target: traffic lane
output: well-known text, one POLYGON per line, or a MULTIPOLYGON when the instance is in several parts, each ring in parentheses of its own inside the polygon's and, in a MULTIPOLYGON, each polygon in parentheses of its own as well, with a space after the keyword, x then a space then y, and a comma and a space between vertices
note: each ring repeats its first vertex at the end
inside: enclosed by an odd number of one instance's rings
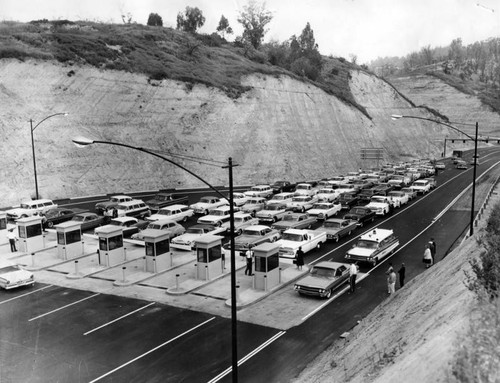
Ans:
MULTIPOLYGON (((195 333, 186 334, 182 339, 176 340, 145 355, 138 355, 139 358, 113 372, 109 375, 95 378, 102 382, 178 382, 182 381, 189 382, 208 382, 218 376, 222 372, 227 371, 229 378, 231 374, 227 369, 231 366, 232 358, 232 344, 230 320, 217 317, 202 327, 195 333)), ((238 321, 238 356, 240 360, 251 353, 279 332, 275 329, 251 324, 238 321)), ((158 340, 167 339, 159 334, 158 340)))

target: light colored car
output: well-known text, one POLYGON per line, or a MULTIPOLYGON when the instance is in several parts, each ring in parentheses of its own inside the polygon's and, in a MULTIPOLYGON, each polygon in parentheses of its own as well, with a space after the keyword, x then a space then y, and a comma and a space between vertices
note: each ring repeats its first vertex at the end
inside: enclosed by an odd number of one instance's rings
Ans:
POLYGON ((318 201, 334 202, 335 201, 339 198, 340 194, 339 189, 327 188, 321 188, 316 195, 318 201))
POLYGON ((71 222, 77 222, 81 223, 81 230, 83 231, 91 229, 94 229, 104 224, 104 217, 100 216, 95 213, 85 212, 87 213, 80 213, 75 215, 71 220, 71 222))
POLYGON ((318 263, 312 267, 307 275, 295 283, 294 288, 295 291, 302 295, 310 295, 328 299, 331 297, 333 290, 350 280, 349 279, 349 273, 350 265, 345 263, 332 262, 328 261, 324 261, 318 263))
POLYGON ((260 221, 272 223, 282 219, 285 214, 287 214, 287 205, 282 203, 274 203, 270 204, 268 203, 262 210, 256 213, 256 216, 260 221))
POLYGON ((312 217, 316 217, 317 219, 324 220, 328 219, 330 217, 336 216, 341 210, 341 203, 335 204, 331 202, 319 202, 314 204, 312 208, 307 213, 312 217))
POLYGON ((295 195, 304 195, 311 196, 316 194, 318 189, 315 189, 311 184, 307 183, 298 183, 295 188, 295 195))
POLYGON ((435 168, 439 170, 445 170, 446 168, 446 164, 442 162, 438 162, 435 164, 435 168))
POLYGON ((109 201, 99 202, 95 205, 95 209, 98 214, 102 214, 107 210, 115 207, 119 204, 125 202, 132 201, 133 199, 132 197, 125 195, 116 195, 111 197, 109 201))
POLYGON ((282 232, 290 228, 299 228, 297 229, 311 228, 314 223, 316 222, 316 218, 310 216, 306 213, 294 213, 290 212, 285 215, 281 221, 274 223, 271 227, 278 230, 282 232))
POLYGON ((264 225, 252 225, 254 226, 249 226, 243 230, 243 233, 239 237, 235 239, 235 250, 242 251, 246 251, 251 244, 253 247, 265 242, 275 242, 281 238, 281 233, 277 230, 276 230, 264 225))
POLYGON ((230 220, 230 206, 222 206, 212 210, 211 209, 208 215, 198 218, 197 223, 200 224, 206 224, 213 225, 219 227, 230 220))
POLYGON ((285 203, 285 204, 292 201, 293 196, 294 198, 294 193, 292 192, 282 192, 284 193, 279 193, 275 195, 269 200, 267 202, 268 206, 269 204, 278 203, 285 203))
POLYGON ((390 197, 394 202, 394 206, 397 207, 401 207, 402 205, 406 205, 409 201, 409 195, 406 193, 402 191, 391 191, 388 193, 388 197, 390 197))
POLYGON ((255 217, 256 213, 264 208, 266 204, 266 199, 262 197, 252 197, 241 207, 241 211, 243 212, 252 214, 255 217))
POLYGON ((185 250, 192 250, 195 245, 195 241, 201 237, 208 234, 215 234, 220 233, 220 228, 216 228, 215 226, 209 225, 198 224, 192 226, 187 229, 185 233, 170 240, 170 247, 185 250))
MULTIPOLYGON (((248 213, 238 212, 234 214, 234 230, 236 235, 241 235, 244 228, 250 226, 259 224, 259 219, 255 217, 248 213)), ((230 230, 230 221, 228 221, 224 223, 223 222, 222 227, 224 227, 229 234, 230 230)))
POLYGON ((117 205, 113 208, 116 210, 118 217, 128 216, 135 217, 143 219, 151 215, 150 208, 142 200, 138 199, 132 199, 134 200, 124 202, 117 205))
POLYGON ((249 190, 244 192, 244 194, 248 197, 258 197, 267 198, 271 197, 274 193, 273 194, 273 190, 270 185, 257 185, 250 188, 252 189, 249 190))
POLYGON ((176 204, 178 205, 173 205, 162 208, 157 213, 145 218, 150 221, 154 221, 162 219, 169 219, 178 222, 186 222, 188 218, 192 217, 194 214, 194 210, 189 208, 188 206, 184 205, 176 204))
POLYGON ((425 194, 431 191, 431 185, 429 181, 427 180, 417 180, 409 187, 418 193, 416 194, 425 194))
POLYGON ((12 220, 17 220, 17 219, 31 216, 36 215, 40 213, 44 213, 50 209, 58 207, 52 200, 46 199, 37 199, 39 200, 26 201, 20 204, 18 208, 11 209, 6 211, 7 219, 12 220))
POLYGON ((114 226, 118 226, 122 228, 122 233, 124 238, 129 238, 133 235, 146 228, 149 223, 148 221, 141 221, 134 217, 119 217, 111 220, 108 225, 97 227, 94 231, 94 235, 98 236, 100 231, 104 228, 109 225, 114 226))
POLYGON ((249 198, 244 193, 238 192, 234 192, 233 195, 233 203, 235 207, 240 207, 246 203, 249 198))
POLYGON ((212 196, 205 196, 200 199, 200 201, 196 203, 189 206, 197 214, 208 214, 209 211, 221 206, 225 205, 229 205, 228 199, 212 196))
POLYGON ((407 188, 402 188, 401 191, 408 195, 410 201, 417 197, 417 192, 411 188, 409 187, 407 188))
MULTIPOLYGON (((168 219, 162 219, 164 220, 159 220, 149 223, 146 229, 153 229, 166 231, 169 235, 169 239, 183 234, 187 230, 183 226, 176 222, 168 219)), ((141 232, 131 235, 131 239, 143 241, 145 236, 141 232)))
POLYGON ((396 207, 394 203, 390 197, 377 195, 372 197, 371 197, 370 201, 365 207, 375 212, 375 214, 384 216, 390 213, 392 207, 396 207))
POLYGON ((315 197, 317 196, 306 195, 297 195, 293 197, 292 201, 287 204, 287 206, 290 210, 304 212, 307 210, 311 209, 316 202, 319 200, 315 197))
POLYGON ((0 287, 8 290, 19 287, 29 285, 33 286, 35 282, 33 273, 23 269, 18 265, 9 261, 5 260, 0 260, 0 287))

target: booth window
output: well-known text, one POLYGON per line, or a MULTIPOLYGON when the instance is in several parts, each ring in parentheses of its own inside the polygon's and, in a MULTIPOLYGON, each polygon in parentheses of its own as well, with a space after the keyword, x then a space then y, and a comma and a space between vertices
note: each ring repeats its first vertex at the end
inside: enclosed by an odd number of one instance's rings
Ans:
POLYGON ((169 240, 167 239, 156 243, 156 255, 159 255, 167 253, 170 251, 169 244, 169 240))
POLYGON ((99 240, 99 250, 105 251, 109 250, 107 248, 107 238, 104 238, 100 237, 99 240))
POLYGON ((65 237, 63 232, 58 232, 57 235, 57 243, 60 245, 65 245, 65 237))
POLYGON ((145 245, 145 252, 147 256, 154 256, 154 244, 149 242, 146 242, 145 245))
POLYGON ((207 258, 207 249, 202 248, 198 248, 197 251, 197 261, 200 263, 208 263, 207 258))
POLYGON ((255 272, 266 272, 266 258, 261 256, 256 256, 255 259, 255 272))
POLYGON ((267 258, 268 262, 267 261, 268 267, 268 272, 272 270, 277 269, 279 266, 279 257, 278 253, 271 255, 267 258))
POLYGON ((222 253, 221 246, 219 245, 209 249, 209 256, 210 262, 220 259, 221 259, 222 253))
POLYGON ((7 220, 5 219, 0 219, 0 230, 2 230, 6 229, 7 225, 7 220))
POLYGON ((18 226, 19 230, 19 238, 27 238, 26 235, 26 228, 23 226, 18 226))
POLYGON ((109 249, 110 251, 115 249, 123 247, 123 236, 121 235, 116 235, 118 236, 111 237, 108 239, 109 249))
POLYGON ((81 230, 74 230, 72 231, 66 232, 66 244, 70 244, 78 242, 81 242, 81 230))
POLYGON ((42 225, 40 224, 35 224, 37 225, 32 225, 26 226, 26 232, 27 238, 30 238, 42 235, 42 225))

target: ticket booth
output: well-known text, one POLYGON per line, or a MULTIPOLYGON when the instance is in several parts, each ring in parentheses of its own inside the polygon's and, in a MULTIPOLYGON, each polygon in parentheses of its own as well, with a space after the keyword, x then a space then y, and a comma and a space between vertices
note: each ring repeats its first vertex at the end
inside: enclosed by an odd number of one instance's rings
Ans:
POLYGON ((125 258, 125 254, 123 246, 123 231, 120 226, 106 225, 95 230, 99 238, 98 259, 99 265, 109 266, 113 266, 123 262, 125 258))
POLYGON ((196 269, 196 278, 203 280, 210 280, 222 274, 223 273, 222 252, 222 246, 221 244, 223 237, 215 235, 206 235, 196 240, 195 244, 197 260, 196 269))
POLYGON ((154 273, 164 271, 172 266, 172 260, 170 254, 169 237, 169 233, 163 230, 155 229, 145 229, 140 233, 144 236, 146 259, 146 271, 154 273))
POLYGON ((280 245, 275 243, 269 243, 265 242, 253 248, 255 261, 254 282, 254 289, 267 291, 280 284, 279 256, 279 251, 280 245))
POLYGON ((19 241, 19 250, 22 252, 33 252, 44 248, 44 239, 42 227, 42 218, 39 216, 31 216, 29 217, 21 218, 17 220, 18 233, 19 241))
POLYGON ((67 221, 54 226, 56 230, 57 236, 57 247, 58 257, 65 260, 71 259, 83 255, 84 251, 81 229, 81 223, 74 221, 67 221))
POLYGON ((7 221, 6 212, 4 211, 0 211, 0 244, 8 243, 9 242, 7 238, 7 221))

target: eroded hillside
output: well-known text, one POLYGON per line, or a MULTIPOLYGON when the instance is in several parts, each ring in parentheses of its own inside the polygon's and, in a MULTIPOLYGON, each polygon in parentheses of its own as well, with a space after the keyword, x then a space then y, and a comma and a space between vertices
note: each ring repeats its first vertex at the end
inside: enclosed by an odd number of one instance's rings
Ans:
MULTIPOLYGON (((58 198, 111 192, 194 186, 201 183, 185 172, 151 156, 112 146, 97 145, 83 149, 75 148, 70 139, 76 136, 127 143, 136 146, 208 159, 225 160, 231 156, 238 165, 234 173, 235 184, 249 184, 285 178, 291 180, 314 179, 377 164, 360 160, 360 148, 384 147, 386 160, 439 155, 440 144, 425 140, 429 133, 443 135, 441 126, 408 120, 403 123, 391 121, 390 114, 407 111, 409 104, 388 84, 363 72, 352 71, 351 89, 355 99, 369 111, 371 119, 357 109, 314 86, 285 76, 252 75, 243 79, 242 84, 251 88, 238 99, 230 98, 218 89, 169 80, 162 80, 151 84, 146 76, 118 71, 100 70, 89 66, 65 65, 56 62, 0 60, 0 101, 3 107, 0 128, 3 136, 1 173, 3 180, 0 191, 3 205, 14 204, 32 196, 34 192, 29 119, 35 124, 52 113, 69 112, 67 117, 54 117, 40 125, 34 133, 40 194, 48 198, 58 198)), ((227 184, 227 170, 195 162, 177 159, 180 163, 215 185, 227 184)))

